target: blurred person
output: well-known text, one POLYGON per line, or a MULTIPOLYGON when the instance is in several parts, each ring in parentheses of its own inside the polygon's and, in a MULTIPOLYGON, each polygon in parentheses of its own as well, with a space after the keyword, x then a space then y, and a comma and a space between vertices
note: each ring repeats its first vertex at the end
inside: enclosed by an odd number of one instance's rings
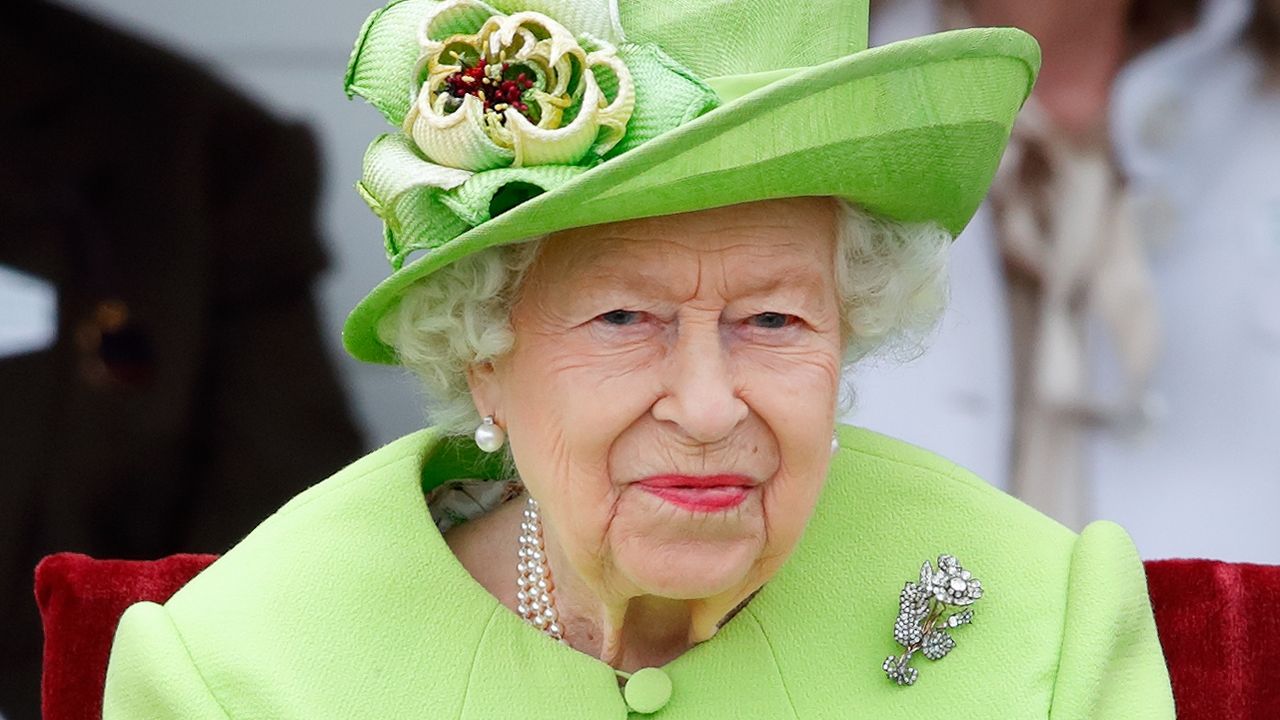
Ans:
POLYGON ((51 4, 18 1, 0 9, 0 61, 7 75, 0 99, 0 290, 7 325, 0 360, 0 458, 5 463, 0 497, 0 712, 10 720, 38 717, 40 624, 32 592, 32 570, 41 555, 73 550, 113 558, 154 558, 181 551, 220 553, 242 537, 261 516, 332 467, 358 455, 362 446, 320 339, 311 287, 325 263, 314 220, 319 169, 313 139, 305 127, 278 121, 192 64, 51 4))
POLYGON ((1257 0, 1258 8, 1254 15, 1249 31, 1249 40, 1255 43, 1267 67, 1267 82, 1273 92, 1280 81, 1280 0, 1257 0))
MULTIPOLYGON (((971 22, 1027 26, 1044 43, 1045 69, 1019 122, 991 196, 992 226, 972 226, 974 244, 999 249, 1003 276, 987 295, 1006 295, 1016 419, 1013 433, 985 441, 1008 443, 1011 490, 1074 528, 1101 514, 1131 527, 1143 552, 1156 556, 1195 554, 1242 560, 1274 560, 1280 537, 1262 509, 1280 502, 1280 461, 1270 437, 1280 420, 1280 358, 1276 327, 1280 133, 1275 76, 1275 2, 1255 6, 1246 0, 1045 2, 903 0, 879 4, 882 37, 971 22), (1231 524, 1235 533, 1194 533, 1184 528, 1231 524)), ((925 376, 948 372, 947 360, 993 345, 986 336, 945 327, 925 376)), ((864 403, 857 418, 875 428, 878 418, 934 415, 932 405, 864 403)))

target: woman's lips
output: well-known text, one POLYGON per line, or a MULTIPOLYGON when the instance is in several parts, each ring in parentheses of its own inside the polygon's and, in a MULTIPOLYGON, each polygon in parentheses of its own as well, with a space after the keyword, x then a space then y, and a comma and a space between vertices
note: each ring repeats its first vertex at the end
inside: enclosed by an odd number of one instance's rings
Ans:
POLYGON ((734 475, 696 476, 665 475, 646 478, 636 483, 644 490, 668 502, 692 512, 713 512, 736 507, 747 498, 755 484, 749 477, 734 475))

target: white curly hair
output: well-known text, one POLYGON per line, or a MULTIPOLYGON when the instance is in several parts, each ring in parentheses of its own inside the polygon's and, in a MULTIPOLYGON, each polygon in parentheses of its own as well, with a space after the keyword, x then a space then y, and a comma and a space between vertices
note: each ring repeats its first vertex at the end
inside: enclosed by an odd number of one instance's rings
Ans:
MULTIPOLYGON (((396 352, 401 364, 416 374, 423 383, 432 422, 449 432, 468 433, 480 422, 466 380, 466 367, 503 356, 514 344, 509 312, 545 237, 516 244, 493 247, 461 259, 415 283, 379 322, 378 337, 396 352)), ((941 316, 947 301, 947 254, 953 236, 935 223, 901 223, 876 217, 841 199, 835 199, 838 214, 835 271, 841 310, 845 370, 871 354, 890 353, 896 358, 918 354, 941 316)), ((843 388, 841 410, 852 405, 852 387, 843 388)))

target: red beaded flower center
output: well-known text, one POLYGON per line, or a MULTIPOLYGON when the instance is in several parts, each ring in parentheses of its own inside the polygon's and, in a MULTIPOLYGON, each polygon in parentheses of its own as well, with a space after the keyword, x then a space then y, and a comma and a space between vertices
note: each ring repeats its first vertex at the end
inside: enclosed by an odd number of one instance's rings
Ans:
POLYGON ((514 108, 523 115, 529 117, 529 105, 522 100, 524 91, 534 86, 534 82, 522 71, 513 78, 506 78, 509 63, 503 63, 499 66, 490 66, 484 58, 480 58, 475 66, 467 67, 449 76, 445 80, 449 94, 460 100, 468 95, 474 95, 483 102, 485 112, 503 113, 507 108, 514 108))

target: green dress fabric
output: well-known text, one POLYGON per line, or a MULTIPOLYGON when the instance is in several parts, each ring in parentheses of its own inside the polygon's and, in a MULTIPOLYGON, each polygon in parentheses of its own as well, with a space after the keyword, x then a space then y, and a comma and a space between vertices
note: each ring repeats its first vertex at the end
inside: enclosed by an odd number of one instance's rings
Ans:
POLYGON ((1142 565, 1128 536, 1115 524, 1097 521, 1077 535, 938 456, 862 429, 841 426, 839 451, 812 520, 794 554, 758 594, 713 637, 663 667, 674 688, 668 703, 651 715, 630 714, 610 666, 547 637, 509 611, 476 582, 448 549, 429 514, 423 491, 451 478, 494 475, 493 461, 429 428, 372 453, 292 500, 164 604, 140 603, 127 610, 118 627, 106 682, 103 720, 298 718, 603 719, 648 717, 672 720, 944 717, 948 718, 1173 719, 1173 701, 1147 595, 1142 565), (939 662, 916 656, 919 679, 913 687, 897 686, 881 670, 885 658, 900 651, 892 636, 900 589, 941 553, 953 554, 984 583, 972 623, 955 630, 956 648, 939 662))

